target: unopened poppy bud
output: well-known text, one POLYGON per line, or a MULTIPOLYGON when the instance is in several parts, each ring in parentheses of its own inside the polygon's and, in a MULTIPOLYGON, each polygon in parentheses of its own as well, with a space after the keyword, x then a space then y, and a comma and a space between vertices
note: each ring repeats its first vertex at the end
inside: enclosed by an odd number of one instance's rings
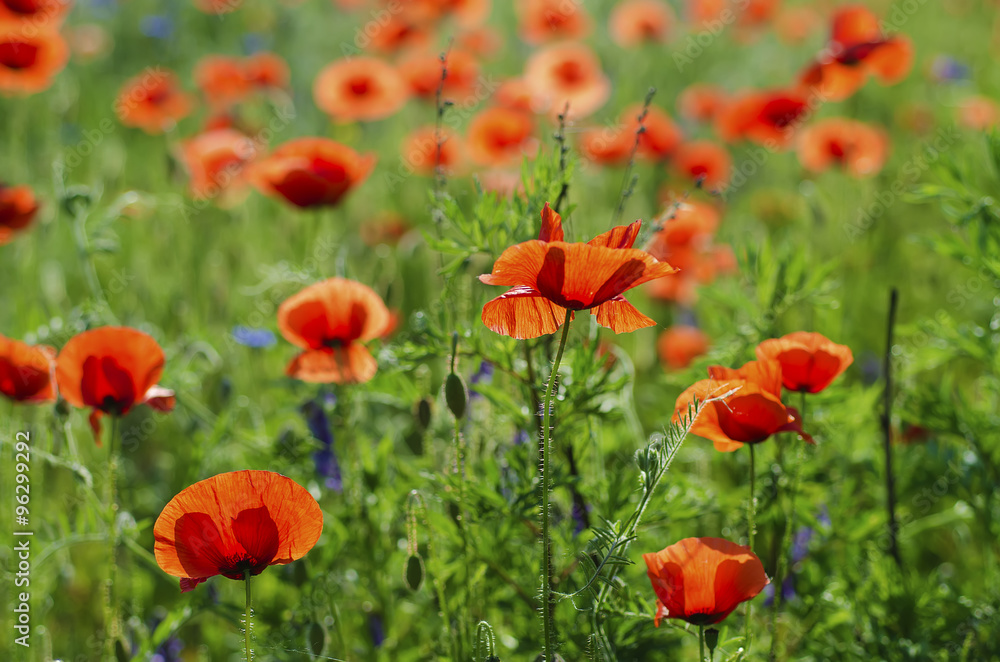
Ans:
POLYGON ((416 592, 422 584, 424 576, 424 565, 421 557, 417 554, 413 554, 408 557, 404 576, 405 582, 410 591, 416 592))
POLYGON ((719 637, 719 630, 715 628, 708 628, 704 633, 706 646, 708 647, 711 656, 717 646, 719 637))
POLYGON ((425 397, 416 402, 414 414, 418 428, 423 432, 430 426, 432 415, 432 402, 430 398, 425 397))
POLYGON ((64 210, 73 218, 79 213, 87 211, 91 207, 93 200, 93 196, 89 187, 83 186, 71 186, 66 189, 60 201, 64 210))
POLYGON ((461 419, 465 416, 468 399, 468 392, 463 379, 457 373, 452 373, 448 375, 445 384, 445 398, 449 409, 456 419, 461 419))
POLYGON ((309 645, 312 650, 313 654, 318 656, 322 653, 326 639, 326 633, 323 627, 320 623, 314 622, 309 626, 308 641, 309 645))

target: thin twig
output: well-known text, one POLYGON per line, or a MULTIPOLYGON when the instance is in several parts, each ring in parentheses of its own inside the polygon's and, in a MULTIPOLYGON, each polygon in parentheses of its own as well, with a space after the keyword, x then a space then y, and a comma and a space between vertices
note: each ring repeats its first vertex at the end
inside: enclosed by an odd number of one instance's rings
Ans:
POLYGON ((898 299, 898 292, 897 288, 892 288, 890 295, 887 331, 887 342, 883 365, 885 380, 882 421, 884 441, 888 522, 888 526, 890 545, 890 552, 897 564, 901 567, 901 558, 899 552, 897 538, 897 523, 895 511, 895 481, 892 466, 891 437, 892 377, 891 373, 894 330, 898 299))
POLYGON ((631 197, 638 179, 637 175, 633 178, 632 173, 635 162, 635 158, 639 148, 642 136, 645 132, 644 122, 656 91, 655 87, 650 87, 647 93, 640 113, 637 118, 638 124, 635 134, 635 140, 630 155, 629 161, 623 176, 618 204, 613 217, 612 226, 619 225, 627 200, 631 197))

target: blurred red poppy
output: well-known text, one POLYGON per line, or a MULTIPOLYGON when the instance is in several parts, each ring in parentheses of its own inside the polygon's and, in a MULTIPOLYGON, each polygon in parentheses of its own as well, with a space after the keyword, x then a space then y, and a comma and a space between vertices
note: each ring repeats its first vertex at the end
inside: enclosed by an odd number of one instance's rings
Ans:
POLYGON ((564 111, 568 103, 569 107, 567 116, 576 119, 587 117, 606 103, 611 94, 611 82, 602 71, 599 59, 589 47, 580 43, 561 43, 536 51, 525 64, 524 77, 538 108, 546 109, 553 118, 564 111))
POLYGON ((781 40, 789 44, 798 44, 804 41, 822 25, 822 17, 816 9, 808 6, 798 6, 787 8, 779 12, 775 20, 775 32, 781 40))
POLYGON ((761 562, 750 548, 719 538, 704 537, 684 539, 656 553, 648 553, 643 556, 657 600, 657 607, 654 623, 658 628, 661 618, 677 618, 698 626, 717 624, 726 618, 740 604, 755 597, 769 582, 761 562))
POLYGON ((863 177, 875 175, 881 170, 886 160, 888 149, 888 138, 883 131, 859 121, 843 118, 827 118, 807 127, 800 133, 798 141, 798 154, 801 164, 811 171, 820 172, 836 164, 854 177, 863 177))
POLYGON ((529 44, 536 45, 549 41, 584 38, 589 34, 592 28, 592 22, 582 3, 564 0, 520 0, 517 4, 519 16, 519 32, 522 39, 529 44))
MULTIPOLYGON (((670 157, 683 139, 683 135, 680 129, 670 116, 658 106, 650 105, 646 110, 646 115, 642 122, 643 130, 639 137, 639 155, 649 160, 656 161, 662 161, 670 157)), ((628 132, 634 136, 639 127, 638 117, 642 111, 642 105, 635 104, 628 107, 621 113, 620 120, 628 132)))
POLYGON ((688 367, 694 359, 705 354, 709 350, 710 339, 702 330, 694 326, 684 325, 673 325, 660 335, 657 344, 658 355, 665 366, 673 370, 678 370, 688 367))
POLYGON ((679 145, 672 158, 672 168, 675 173, 693 182, 700 182, 701 187, 709 191, 718 191, 726 188, 730 180, 732 168, 732 158, 724 147, 711 141, 703 140, 696 140, 679 145))
POLYGON ((181 157, 190 176, 190 189, 193 197, 201 199, 216 199, 220 206, 227 207, 241 201, 246 191, 246 168, 258 154, 258 146, 247 136, 236 130, 224 128, 205 132, 181 143, 181 157))
POLYGON ((823 390, 853 363, 853 355, 849 347, 834 343, 819 333, 799 331, 789 334, 778 339, 771 339, 761 342, 755 350, 759 359, 778 361, 781 366, 782 383, 787 390, 811 393, 817 393, 823 390))
POLYGON ((561 219, 546 203, 542 213, 542 224, 538 239, 520 243, 505 250, 495 263, 491 274, 480 275, 480 281, 489 285, 510 286, 510 290, 485 305, 482 315, 483 323, 494 332, 520 339, 531 338, 552 333, 562 325, 567 310, 592 310, 599 324, 620 334, 656 324, 631 305, 621 294, 634 287, 675 272, 675 267, 657 260, 645 251, 632 248, 642 221, 636 221, 628 226, 618 226, 586 243, 565 243, 561 219))
POLYGON ((15 186, 7 186, 0 181, 0 246, 7 244, 18 234, 25 231, 33 222, 39 209, 39 205, 30 187, 25 185, 15 186))
POLYGON ((14 402, 25 403, 40 403, 56 400, 55 381, 53 374, 56 354, 54 349, 45 345, 34 346, 0 335, 0 393, 14 402))
POLYGON ((731 369, 720 366, 710 366, 709 371, 710 379, 698 381, 679 396, 675 405, 674 422, 678 421, 688 410, 696 397, 699 402, 729 394, 725 398, 709 402, 700 412, 691 429, 693 434, 713 441, 716 449, 723 452, 735 451, 745 444, 761 443, 775 433, 789 431, 795 432, 811 443, 811 437, 802 431, 798 411, 781 403, 781 365, 776 361, 752 361, 737 369, 731 369))
POLYGON ((503 166, 519 164, 524 157, 533 158, 536 154, 538 143, 533 135, 534 123, 531 117, 526 113, 501 107, 485 109, 475 116, 469 124, 466 141, 469 156, 478 164, 492 166, 503 166))
POLYGON ((194 105, 193 98, 182 90, 176 77, 171 71, 156 67, 148 70, 130 79, 123 85, 114 105, 116 113, 123 125, 139 128, 150 134, 159 134, 171 129, 182 119, 190 113, 194 105))
POLYGON ((970 96, 961 101, 957 113, 959 123, 967 128, 982 131, 990 129, 1000 121, 1000 104, 990 98, 982 96, 970 96))
POLYGON ((72 6, 72 0, 0 0, 0 24, 7 23, 17 23, 23 26, 30 26, 35 30, 50 30, 58 27, 72 6))
POLYGON ((628 163, 635 143, 634 131, 630 132, 621 127, 592 128, 581 133, 579 140, 579 148, 582 155, 588 160, 601 165, 615 165, 628 163))
POLYGON ((246 77, 254 87, 267 89, 271 88, 286 89, 290 86, 290 72, 287 62, 281 57, 273 53, 260 51, 244 59, 243 63, 244 73, 246 77))
POLYGON ((445 127, 440 130, 441 145, 439 150, 438 143, 438 130, 433 126, 418 128, 404 140, 401 155, 405 163, 419 173, 427 175, 434 174, 436 166, 440 165, 445 173, 453 173, 463 160, 463 147, 461 137, 445 127))
POLYGON ((609 20, 609 31, 612 41, 624 48, 631 48, 646 43, 664 43, 676 19, 670 6, 661 0, 621 0, 612 10, 609 20))
POLYGON ((456 39, 456 46, 481 58, 492 58, 503 48, 504 39, 500 32, 488 26, 482 26, 461 32, 456 39))
POLYGON ((245 579, 246 573, 258 575, 271 565, 284 565, 301 558, 318 542, 323 526, 323 514, 318 504, 307 490, 289 478, 271 471, 247 470, 216 475, 185 488, 166 505, 154 524, 154 552, 157 563, 165 573, 180 578, 181 591, 189 591, 212 576, 221 575, 234 580, 245 579))
POLYGON ((725 105, 728 99, 728 93, 721 87, 709 84, 696 83, 689 86, 682 91, 677 100, 678 111, 682 117, 701 123, 712 122, 725 105))
POLYGON ((156 385, 163 371, 165 359, 163 351, 152 337, 133 328, 105 326, 83 332, 71 338, 58 354, 56 365, 56 376, 61 396, 73 406, 81 408, 93 407, 89 420, 99 446, 101 429, 100 419, 103 415, 124 416, 137 404, 146 404, 159 411, 171 411, 176 403, 173 391, 156 385))
POLYGON ((360 155, 349 147, 325 138, 298 138, 282 144, 271 154, 257 161, 248 171, 248 178, 261 193, 274 197, 280 197, 299 208, 337 205, 345 195, 358 186, 368 177, 375 165, 375 155, 360 155))
POLYGON ((16 22, 8 22, 0 20, 0 92, 6 95, 15 94, 31 94, 42 91, 50 86, 55 75, 59 73, 65 66, 69 56, 69 49, 63 37, 53 30, 24 29, 16 22))
POLYGON ((242 61, 238 58, 219 55, 208 55, 201 58, 195 66, 193 76, 196 84, 204 95, 209 105, 216 109, 224 109, 242 101, 249 96, 253 88, 251 81, 247 77, 242 61))
POLYGON ((357 282, 341 278, 332 278, 307 287, 283 302, 278 309, 278 327, 285 339, 304 350, 289 363, 286 370, 288 376, 304 381, 318 383, 361 383, 370 380, 376 373, 377 363, 363 343, 382 336, 391 320, 389 312, 381 298, 369 287, 357 282))
POLYGON ((412 94, 424 99, 433 101, 440 87, 443 99, 460 100, 474 93, 479 77, 479 65, 475 58, 467 52, 457 49, 450 49, 447 54, 445 65, 446 76, 442 84, 442 64, 438 53, 431 52, 409 55, 400 65, 400 72, 408 84, 412 94))
POLYGON ((373 57, 359 56, 336 61, 324 68, 314 81, 313 94, 318 107, 337 121, 371 121, 383 119, 392 115, 404 106, 409 96, 409 87, 406 81, 395 68, 380 59, 373 57))
POLYGON ((792 141, 796 128, 814 108, 810 108, 810 102, 805 93, 797 90, 775 90, 748 93, 731 101, 716 117, 716 129, 719 135, 728 142, 747 140, 773 148, 785 147, 792 141))

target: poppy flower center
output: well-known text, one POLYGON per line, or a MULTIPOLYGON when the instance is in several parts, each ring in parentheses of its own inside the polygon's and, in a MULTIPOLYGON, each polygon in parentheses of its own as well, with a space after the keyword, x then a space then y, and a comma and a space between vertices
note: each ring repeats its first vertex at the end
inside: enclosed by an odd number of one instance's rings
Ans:
POLYGON ((364 96, 373 91, 372 80, 366 76, 359 76, 349 80, 347 83, 348 90, 355 96, 364 96))
POLYGON ((837 140, 831 140, 828 147, 830 154, 838 161, 844 161, 847 155, 847 150, 844 144, 837 140))
POLYGON ((37 0, 0 0, 8 8, 13 12, 18 14, 27 15, 35 14, 42 10, 42 3, 37 0))
POLYGON ((171 91, 169 87, 161 85, 153 88, 147 92, 145 99, 147 103, 157 106, 164 104, 168 100, 171 95, 171 91))
POLYGON ((556 76, 561 82, 570 87, 575 87, 581 85, 586 79, 586 75, 580 63, 571 60, 563 62, 556 67, 555 72, 556 76))
POLYGON ((10 69, 18 70, 30 68, 36 63, 38 55, 39 47, 32 44, 14 41, 0 43, 0 65, 10 69))
POLYGON ((780 99, 768 103, 763 110, 760 117, 767 123, 777 128, 785 129, 799 118, 805 109, 805 104, 788 99, 780 99))

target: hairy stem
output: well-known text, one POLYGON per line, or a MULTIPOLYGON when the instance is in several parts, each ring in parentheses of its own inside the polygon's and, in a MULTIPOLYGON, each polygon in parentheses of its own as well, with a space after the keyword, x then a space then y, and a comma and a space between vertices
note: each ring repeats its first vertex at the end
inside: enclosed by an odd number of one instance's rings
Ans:
MULTIPOLYGON (((750 494, 747 513, 748 527, 748 546, 752 553, 753 549, 755 527, 755 519, 756 497, 755 489, 756 483, 755 460, 755 444, 748 444, 749 448, 750 488, 750 494)), ((751 616, 752 612, 751 601, 746 601, 745 626, 745 651, 749 653, 751 638, 751 616)))
POLYGON ((246 597, 246 602, 244 626, 244 637, 246 662, 252 662, 251 632, 252 622, 251 574, 250 570, 246 569, 244 573, 246 597))
POLYGON ((117 513, 118 509, 116 484, 117 480, 118 466, 115 444, 118 434, 119 419, 115 415, 112 419, 112 428, 109 443, 108 478, 106 486, 107 520, 108 534, 107 541, 108 575, 104 592, 105 630, 105 659, 116 660, 115 643, 119 636, 119 623, 118 602, 113 592, 117 577, 117 565, 116 561, 118 537, 117 526, 117 513))

